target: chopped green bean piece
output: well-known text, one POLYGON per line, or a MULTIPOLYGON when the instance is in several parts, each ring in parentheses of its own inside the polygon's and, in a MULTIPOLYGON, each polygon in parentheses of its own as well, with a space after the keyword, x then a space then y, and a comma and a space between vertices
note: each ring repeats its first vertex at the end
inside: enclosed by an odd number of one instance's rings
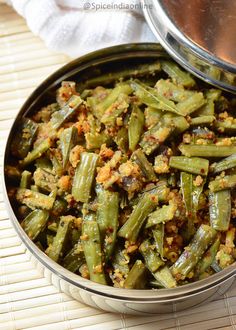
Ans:
POLYGON ((164 223, 162 223, 158 225, 152 231, 152 232, 155 242, 156 249, 160 256, 163 261, 164 259, 164 223))
POLYGON ((124 283, 124 288, 129 289, 141 289, 145 287, 146 268, 144 264, 143 264, 141 260, 136 260, 136 261, 129 273, 124 283))
POLYGON ((65 246, 67 242, 72 223, 75 218, 73 216, 67 215, 69 216, 61 216, 56 236, 54 237, 52 245, 50 245, 48 249, 47 254, 51 259, 57 262, 60 258, 62 258, 65 251, 65 246))
POLYGON ((148 228, 161 223, 164 223, 173 219, 176 211, 177 210, 177 206, 173 203, 168 204, 170 205, 165 205, 161 207, 163 208, 159 208, 155 211, 149 214, 147 222, 145 227, 148 228))
POLYGON ((81 242, 74 245, 74 246, 64 258, 61 265, 70 271, 75 273, 84 262, 85 261, 84 257, 83 248, 81 242))
POLYGON ((175 121, 170 118, 161 118, 158 124, 153 127, 148 131, 145 132, 141 140, 140 145, 147 156, 153 153, 171 134, 175 129, 175 125, 174 122, 175 121))
POLYGON ((221 133, 228 133, 233 134, 231 133, 236 133, 236 123, 235 118, 233 121, 229 120, 225 119, 227 120, 219 120, 215 121, 214 125, 218 130, 221 133))
POLYGON ((196 274, 200 275, 204 273, 211 265, 215 258, 220 245, 220 241, 218 237, 215 241, 206 252, 198 263, 196 267, 196 274))
POLYGON ((202 176, 207 176, 208 172, 209 165, 209 161, 207 159, 195 157, 190 158, 182 156, 172 156, 169 162, 169 166, 177 169, 195 174, 204 175, 202 176))
POLYGON ((130 117, 128 129, 129 145, 129 149, 132 151, 134 151, 136 147, 139 142, 143 129, 144 121, 144 115, 142 111, 136 106, 134 106, 130 117))
POLYGON ((94 109, 92 109, 93 114, 99 119, 101 119, 103 116, 106 110, 110 107, 116 102, 119 97, 120 93, 121 94, 129 95, 132 91, 132 90, 129 84, 125 83, 120 83, 114 88, 106 98, 99 103, 95 105, 94 109))
POLYGON ((30 188, 31 184, 32 175, 31 172, 30 172, 26 170, 24 171, 23 171, 21 175, 20 188, 22 188, 26 189, 30 188))
POLYGON ((115 248, 114 253, 112 260, 112 264, 113 268, 118 270, 120 271, 122 275, 127 275, 129 272, 129 257, 125 251, 119 246, 115 248))
POLYGON ((74 126, 64 130, 60 135, 60 145, 62 153, 63 160, 62 163, 64 169, 67 164, 69 159, 70 152, 75 145, 77 144, 78 138, 78 132, 76 127, 74 126))
POLYGON ((140 200, 136 206, 134 206, 132 213, 127 221, 120 229, 118 233, 118 236, 123 237, 127 239, 132 242, 136 242, 137 238, 142 227, 147 217, 153 210, 157 204, 158 202, 156 196, 145 193, 140 200))
POLYGON ((232 155, 216 163, 213 163, 210 168, 213 173, 218 173, 232 168, 236 167, 236 154, 232 154, 232 155))
POLYGON ((28 165, 34 161, 38 158, 39 158, 50 148, 52 143, 50 138, 46 138, 48 139, 43 140, 39 145, 30 152, 27 155, 23 160, 19 162, 21 167, 24 167, 28 165))
POLYGON ((195 232, 195 229, 194 222, 197 218, 197 212, 199 208, 199 201, 203 188, 205 182, 202 179, 202 183, 201 180, 198 185, 193 182, 197 179, 191 174, 185 172, 181 172, 180 179, 181 190, 185 207, 186 208, 187 226, 185 234, 186 238, 189 240, 195 232))
POLYGON ((178 103, 176 106, 178 113, 182 115, 182 116, 186 116, 194 112, 204 105, 205 104, 205 100, 203 94, 200 92, 196 93, 195 93, 187 99, 178 103))
POLYGON ((192 118, 190 124, 191 126, 206 125, 211 124, 215 121, 215 117, 211 115, 205 115, 207 116, 203 116, 192 118))
POLYGON ((149 129, 157 124, 162 116, 163 116, 163 112, 161 110, 147 106, 144 112, 145 120, 145 126, 149 129))
POLYGON ((107 85, 113 82, 125 79, 132 77, 137 78, 135 77, 140 77, 148 75, 153 75, 161 70, 161 67, 160 62, 153 62, 155 63, 137 65, 133 68, 128 68, 123 70, 119 70, 118 72, 107 73, 100 75, 97 77, 88 79, 82 87, 84 88, 97 86, 103 85, 107 85))
POLYGON ((202 256, 214 239, 216 235, 216 231, 214 229, 207 225, 202 224, 197 231, 190 243, 185 249, 184 251, 172 267, 171 270, 172 273, 176 279, 184 279, 196 265, 202 256))
POLYGON ((193 78, 190 75, 190 74, 180 69, 178 65, 173 62, 166 61, 162 61, 161 64, 162 69, 172 78, 173 82, 183 86, 186 87, 191 87, 195 86, 195 82, 193 78))
POLYGON ((145 155, 140 148, 132 154, 131 158, 137 163, 141 170, 145 178, 149 181, 156 181, 156 175, 154 171, 153 167, 149 161, 147 159, 145 155))
POLYGON ((236 153, 236 146, 215 145, 215 144, 210 145, 190 144, 192 145, 184 144, 179 145, 179 149, 183 155, 187 156, 188 157, 196 157, 194 156, 201 157, 211 158, 224 157, 229 156, 235 153, 236 153))
POLYGON ((72 193, 72 194, 76 201, 84 202, 88 202, 90 195, 91 190, 94 179, 95 171, 98 158, 98 155, 91 153, 83 152, 81 155, 81 159, 76 169, 75 175, 73 180, 72 193))
POLYGON ((156 270, 165 264, 164 263, 162 260, 154 250, 149 240, 144 240, 146 241, 143 241, 139 248, 139 250, 143 256, 147 268, 152 272, 158 271, 156 270))
POLYGON ((11 147, 11 151, 13 155, 21 159, 25 158, 29 152, 33 143, 34 138, 36 134, 38 127, 38 126, 35 122, 30 119, 26 118, 22 118, 22 119, 17 129, 17 131, 12 142, 11 147))
POLYGON ((209 208, 210 222, 212 227, 216 230, 222 231, 226 231, 229 229, 229 225, 231 216, 231 194, 230 190, 226 189, 227 190, 223 190, 209 194, 209 208))
POLYGON ((41 210, 37 209, 33 211, 22 221, 21 225, 22 227, 30 238, 32 239, 30 240, 35 240, 39 234, 45 227, 47 223, 49 216, 49 212, 45 210, 41 210))
POLYGON ((117 192, 113 192, 100 188, 97 192, 98 198, 97 219, 97 223, 98 223, 102 241, 103 241, 105 257, 108 260, 112 254, 114 250, 116 240, 116 236, 118 227, 118 223, 119 201, 119 196, 117 192))
POLYGON ((165 266, 159 270, 153 274, 153 275, 158 282, 159 283, 165 288, 173 288, 177 286, 176 280, 175 279, 172 275, 171 271, 170 270, 167 266, 165 266))
POLYGON ((34 173, 33 177, 34 179, 35 185, 42 189, 42 190, 50 192, 57 189, 57 178, 49 171, 48 171, 45 169, 38 168, 34 173))
POLYGON ((175 102, 180 102, 185 100, 194 94, 194 92, 193 91, 185 90, 182 85, 177 85, 168 80, 160 79, 155 86, 159 94, 175 102))
POLYGON ((33 191, 28 189, 18 188, 16 194, 16 198, 18 202, 26 205, 33 210, 38 208, 47 210, 51 210, 53 207, 54 202, 56 198, 49 195, 45 195, 41 193, 33 191))
POLYGON ((83 238, 82 243, 84 251, 85 260, 89 270, 90 280, 102 284, 106 284, 105 273, 104 275, 102 256, 101 243, 99 229, 97 222, 92 220, 88 221, 89 220, 84 220, 82 226, 82 236, 83 238))
POLYGON ((59 110, 53 113, 51 119, 51 124, 53 129, 57 129, 61 127, 64 123, 66 121, 71 117, 80 106, 83 102, 83 101, 79 96, 75 95, 73 95, 65 105, 59 110))
POLYGON ((228 189, 234 188, 236 185, 236 175, 227 175, 223 177, 220 177, 209 183, 209 188, 211 192, 215 192, 223 190, 228 189))

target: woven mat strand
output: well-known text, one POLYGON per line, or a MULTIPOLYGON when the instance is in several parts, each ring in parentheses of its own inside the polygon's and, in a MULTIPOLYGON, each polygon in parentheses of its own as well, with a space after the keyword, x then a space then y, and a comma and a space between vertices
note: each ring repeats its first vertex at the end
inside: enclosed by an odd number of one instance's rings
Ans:
MULTIPOLYGON (((102 328, 103 330, 128 329, 142 330, 147 329, 178 329, 182 330, 189 329, 236 329, 236 285, 221 298, 206 305, 178 313, 147 317, 127 316, 102 312, 75 301, 70 297, 60 292, 46 280, 30 259, 29 253, 25 248, 16 234, 8 217, 3 201, 2 192, 0 188, 0 330, 15 330, 19 329, 38 330, 53 330, 76 329, 93 330, 102 328)), ((35 87, 51 73, 70 60, 68 57, 48 50, 39 38, 35 37, 28 29, 24 21, 0 0, 0 162, 2 167, 3 151, 9 128, 20 107, 35 87)))

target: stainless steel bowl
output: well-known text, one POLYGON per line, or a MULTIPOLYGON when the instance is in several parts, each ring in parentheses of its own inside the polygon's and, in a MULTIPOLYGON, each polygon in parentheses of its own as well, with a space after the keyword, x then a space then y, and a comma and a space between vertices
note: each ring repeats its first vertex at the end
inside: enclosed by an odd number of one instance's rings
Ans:
MULTIPOLYGON (((27 248, 32 253, 32 258, 40 270, 48 280, 62 291, 70 295, 77 300, 81 301, 88 305, 108 311, 132 314, 142 314, 146 315, 179 311, 197 305, 224 293, 232 284, 234 280, 236 272, 234 263, 226 269, 206 279, 197 282, 173 289, 149 290, 132 290, 115 288, 94 283, 70 272, 46 256, 29 238, 21 227, 14 213, 13 208, 7 194, 7 180, 3 174, 4 186, 4 191, 6 206, 12 223, 21 239, 27 248)), ((134 62, 141 63, 164 57, 168 57, 167 53, 157 44, 143 44, 130 44, 108 48, 103 50, 97 51, 77 59, 66 65, 52 75, 41 84, 32 94, 27 100, 19 112, 12 126, 7 142, 4 158, 4 167, 8 163, 9 153, 9 148, 20 118, 31 113, 42 106, 53 100, 55 90, 63 80, 83 80, 89 77, 97 75, 104 71, 111 71, 134 62)))
POLYGON ((236 50, 234 44, 234 39, 236 31, 236 4, 235 0, 155 0, 141 0, 146 20, 155 35, 166 50, 170 53, 172 57, 189 71, 200 78, 212 84, 234 93, 236 93, 236 50))

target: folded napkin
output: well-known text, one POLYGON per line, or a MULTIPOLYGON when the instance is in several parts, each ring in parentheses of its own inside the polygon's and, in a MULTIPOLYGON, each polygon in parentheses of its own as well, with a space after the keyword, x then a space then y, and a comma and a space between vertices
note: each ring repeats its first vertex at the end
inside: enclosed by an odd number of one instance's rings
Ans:
POLYGON ((57 0, 8 0, 18 13, 25 18, 29 27, 33 33, 41 37, 49 48, 65 53, 72 57, 75 57, 94 50, 101 48, 118 44, 133 42, 155 42, 156 39, 146 23, 142 13, 142 6, 139 0, 57 0))

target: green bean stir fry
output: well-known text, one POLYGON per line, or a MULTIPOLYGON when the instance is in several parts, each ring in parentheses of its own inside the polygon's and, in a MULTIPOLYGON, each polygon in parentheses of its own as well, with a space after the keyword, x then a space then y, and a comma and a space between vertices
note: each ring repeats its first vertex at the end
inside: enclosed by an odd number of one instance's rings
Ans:
POLYGON ((11 145, 11 158, 6 168, 10 198, 22 227, 34 243, 53 260, 74 273, 95 282, 121 288, 137 289, 152 288, 171 288, 205 278, 225 268, 234 262, 236 257, 235 240, 236 192, 236 119, 233 115, 236 104, 236 99, 219 90, 197 81, 174 62, 162 60, 152 63, 139 65, 133 69, 102 75, 84 82, 63 81, 55 94, 55 103, 36 110, 30 118, 23 118, 18 126, 11 145))

